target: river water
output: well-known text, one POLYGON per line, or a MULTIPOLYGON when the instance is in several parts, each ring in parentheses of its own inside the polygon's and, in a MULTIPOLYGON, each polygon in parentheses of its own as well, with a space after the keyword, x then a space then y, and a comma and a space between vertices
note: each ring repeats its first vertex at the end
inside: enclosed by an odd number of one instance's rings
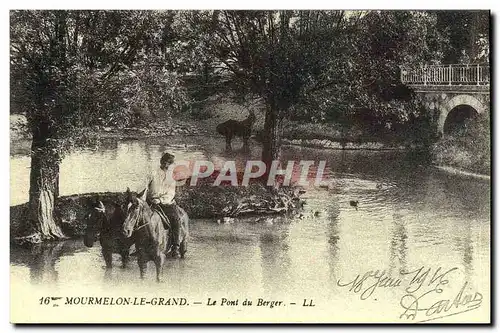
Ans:
MULTIPOLYGON (((129 317, 115 308, 103 319, 101 307, 86 307, 85 311, 56 307, 62 321, 132 321, 151 315, 154 321, 239 321, 412 322, 430 320, 445 321, 488 321, 490 306, 490 183, 448 174, 429 166, 420 165, 401 152, 342 151, 294 147, 283 147, 283 159, 326 161, 325 176, 334 181, 329 188, 308 188, 305 197, 307 202, 303 215, 288 220, 280 217, 240 219, 231 224, 218 224, 214 219, 191 220, 189 250, 184 261, 169 260, 165 265, 164 282, 158 285, 154 280, 154 265, 149 263, 147 280, 140 282, 137 264, 133 262, 128 269, 120 269, 118 256, 113 271, 104 271, 99 245, 87 249, 81 240, 70 240, 32 250, 11 247, 11 273, 12 307, 18 310, 30 305, 36 310, 41 296, 96 296, 109 295, 161 297, 186 297, 190 304, 187 311, 176 307, 139 307, 129 317), (438 301, 458 298, 462 305, 440 310, 416 311, 403 307, 413 297, 417 298, 427 292, 427 296, 420 299, 419 308, 428 308, 438 301), (392 278, 392 283, 382 280, 374 290, 369 289, 378 279, 369 276, 359 283, 367 272, 379 270, 376 274, 392 278), (258 298, 284 301, 283 305, 276 307, 256 306, 258 298), (478 307, 457 315, 472 304, 463 301, 468 294, 478 307), (238 300, 238 306, 219 305, 222 298, 238 300), (428 277, 419 279, 418 269, 430 270, 428 277), (245 299, 255 301, 252 307, 241 306, 245 299), (217 300, 217 306, 208 306, 208 299, 217 300), (440 281, 443 292, 433 290, 440 281), (430 279, 447 271, 446 277, 430 279), (350 201, 358 201, 358 208, 351 206, 350 201), (357 285, 349 284, 359 275, 357 285), (417 317, 407 316, 414 311, 417 317), (423 286, 415 290, 420 281, 423 286)), ((241 161, 260 156, 259 146, 254 145, 250 156, 238 152, 232 157, 222 153, 224 142, 218 138, 187 137, 169 140, 163 144, 130 141, 108 144, 96 151, 80 151, 67 156, 61 164, 60 195, 100 191, 120 191, 140 188, 149 169, 157 164, 162 152, 167 150, 184 160, 208 159, 218 165, 229 158, 241 161)), ((11 158, 11 206, 28 200, 29 157, 14 154, 11 158)))

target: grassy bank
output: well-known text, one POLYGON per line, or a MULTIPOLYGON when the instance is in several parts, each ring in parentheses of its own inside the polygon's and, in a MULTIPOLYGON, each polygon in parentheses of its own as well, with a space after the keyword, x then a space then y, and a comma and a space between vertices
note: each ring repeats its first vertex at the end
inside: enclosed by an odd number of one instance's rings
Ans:
POLYGON ((478 174, 489 175, 491 171, 490 138, 490 128, 489 113, 488 113, 468 122, 462 130, 446 136, 436 143, 433 148, 434 163, 440 166, 446 166, 478 174))

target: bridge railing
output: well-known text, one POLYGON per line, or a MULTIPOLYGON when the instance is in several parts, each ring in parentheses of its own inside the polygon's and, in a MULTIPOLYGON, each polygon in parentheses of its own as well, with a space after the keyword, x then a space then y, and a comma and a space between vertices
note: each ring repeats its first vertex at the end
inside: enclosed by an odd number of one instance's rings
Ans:
POLYGON ((478 86, 490 84, 490 70, 489 65, 482 65, 479 64, 475 65, 428 65, 417 67, 409 67, 401 66, 401 81, 406 84, 411 85, 478 85, 478 86))

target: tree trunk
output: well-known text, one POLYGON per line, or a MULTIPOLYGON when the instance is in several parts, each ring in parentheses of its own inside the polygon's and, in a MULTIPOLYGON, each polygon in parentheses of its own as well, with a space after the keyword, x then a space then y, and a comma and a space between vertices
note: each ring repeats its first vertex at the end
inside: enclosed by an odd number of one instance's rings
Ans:
POLYGON ((262 154, 262 160, 266 166, 266 175, 268 172, 270 167, 273 160, 278 160, 280 156, 281 137, 282 127, 282 121, 280 118, 278 109, 274 105, 270 105, 266 110, 265 120, 264 127, 264 134, 262 154))
POLYGON ((32 146, 31 161, 30 184, 29 203, 30 215, 30 221, 34 231, 40 233, 42 240, 66 238, 54 218, 54 213, 55 201, 58 197, 59 165, 58 155, 46 146, 41 144, 34 139, 32 146))

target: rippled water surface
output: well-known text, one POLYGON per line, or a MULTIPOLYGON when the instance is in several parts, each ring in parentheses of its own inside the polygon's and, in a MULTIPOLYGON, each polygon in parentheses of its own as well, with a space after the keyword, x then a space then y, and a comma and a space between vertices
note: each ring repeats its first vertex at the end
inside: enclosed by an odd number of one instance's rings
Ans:
MULTIPOLYGON (((413 271, 421 267, 446 270, 456 268, 449 276, 447 287, 454 296, 467 281, 466 292, 481 292, 484 301, 480 308, 470 312, 469 320, 488 318, 489 309, 490 243, 490 183, 446 174, 431 167, 420 166, 401 153, 387 152, 319 150, 307 148, 286 147, 283 152, 285 160, 326 160, 326 174, 333 182, 330 188, 309 188, 305 195, 307 203, 303 215, 289 220, 277 217, 240 219, 231 224, 219 224, 214 220, 192 220, 188 255, 184 261, 167 261, 165 268, 165 282, 159 285, 154 282, 154 267, 150 262, 146 281, 139 281, 138 267, 135 262, 126 269, 120 269, 118 257, 111 272, 104 271, 99 245, 87 249, 81 240, 70 240, 32 250, 11 247, 11 278, 15 283, 56 291, 67 290, 78 291, 74 287, 103 292, 144 293, 176 295, 206 302, 206 298, 227 295, 243 299, 248 295, 255 295, 302 304, 304 299, 313 299, 323 320, 335 322, 352 320, 365 321, 398 321, 404 310, 399 303, 409 283, 409 275, 399 287, 379 288, 366 300, 360 300, 360 293, 338 286, 338 282, 346 283, 370 270, 385 270, 387 275, 398 277, 400 271, 413 271), (358 209, 350 205, 350 201, 358 201, 358 209)), ((73 153, 64 159, 61 165, 60 195, 98 191, 123 191, 127 186, 139 190, 148 170, 156 164, 164 150, 172 151, 181 160, 209 159, 218 165, 225 160, 236 157, 239 162, 261 154, 256 145, 250 157, 237 152, 235 157, 222 154, 224 143, 221 139, 190 137, 158 145, 135 141, 107 145, 98 151, 73 153)), ((11 205, 26 202, 28 197, 29 157, 14 155, 11 159, 11 205)))

